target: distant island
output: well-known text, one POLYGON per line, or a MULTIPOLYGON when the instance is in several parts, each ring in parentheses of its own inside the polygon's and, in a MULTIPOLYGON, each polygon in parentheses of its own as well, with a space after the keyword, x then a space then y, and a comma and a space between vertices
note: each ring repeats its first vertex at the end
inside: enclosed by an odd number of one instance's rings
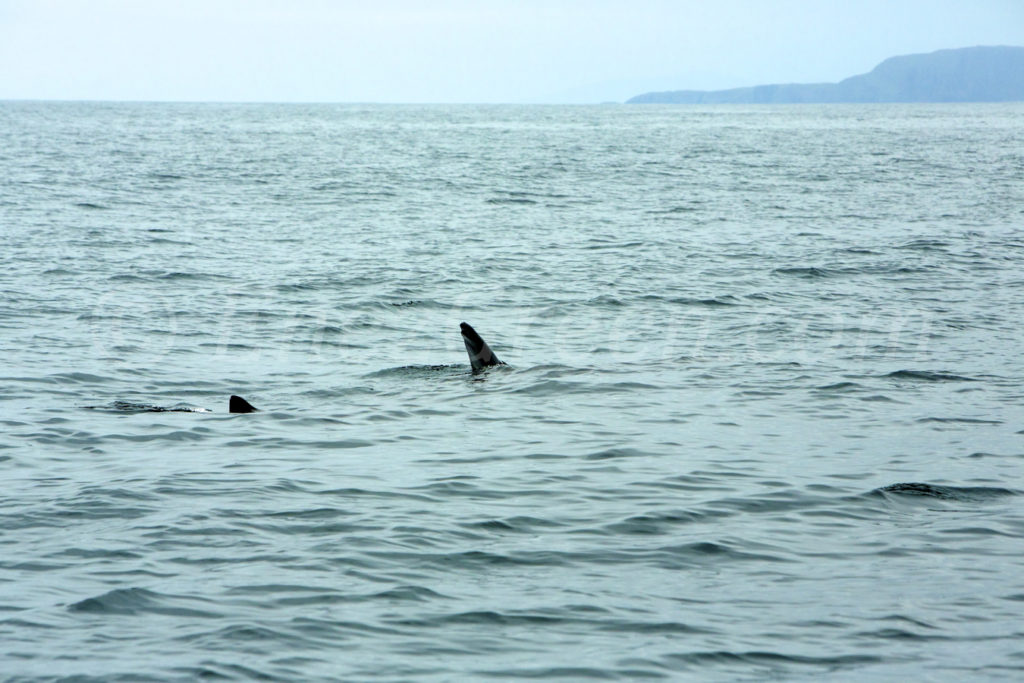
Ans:
POLYGON ((886 59, 868 73, 851 77, 837 83, 797 84, 775 84, 715 91, 696 91, 688 90, 646 93, 629 99, 627 103, 736 104, 817 103, 972 102, 1024 101, 1024 47, 992 46, 942 50, 927 54, 904 55, 886 59))

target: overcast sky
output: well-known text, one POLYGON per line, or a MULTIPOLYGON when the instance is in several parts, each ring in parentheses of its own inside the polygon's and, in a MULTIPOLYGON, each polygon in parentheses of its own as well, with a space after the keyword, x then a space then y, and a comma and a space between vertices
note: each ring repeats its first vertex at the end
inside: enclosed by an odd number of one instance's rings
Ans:
POLYGON ((978 45, 1024 45, 1024 0, 52 0, 0 0, 0 99, 95 99, 118 100, 381 102, 615 102, 649 90, 726 88, 778 82, 830 82, 868 71, 887 56, 978 45))

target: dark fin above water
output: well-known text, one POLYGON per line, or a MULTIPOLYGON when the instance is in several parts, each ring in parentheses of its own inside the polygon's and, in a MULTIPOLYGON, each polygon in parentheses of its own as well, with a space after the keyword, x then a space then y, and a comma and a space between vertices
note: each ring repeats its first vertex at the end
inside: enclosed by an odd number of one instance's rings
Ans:
POLYGON ((254 407, 242 397, 235 395, 231 395, 229 401, 229 412, 234 413, 250 413, 258 410, 254 407))
POLYGON ((474 372, 479 371, 489 366, 500 365, 504 365, 493 352, 487 344, 473 328, 465 322, 462 322, 460 326, 463 340, 474 372))

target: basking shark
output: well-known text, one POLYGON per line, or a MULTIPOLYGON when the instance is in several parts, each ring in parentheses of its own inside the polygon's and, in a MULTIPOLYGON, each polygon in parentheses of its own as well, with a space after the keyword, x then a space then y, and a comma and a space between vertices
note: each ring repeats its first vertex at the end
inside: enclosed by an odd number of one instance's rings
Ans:
POLYGON ((460 326, 463 340, 469 357, 473 373, 478 372, 490 366, 501 365, 506 364, 497 357, 488 345, 472 327, 467 322, 462 322, 460 326))
MULTIPOLYGON (((494 353, 488 345, 468 323, 462 322, 460 326, 462 336, 470 361, 473 373, 477 373, 491 366, 506 365, 494 353)), ((109 407, 115 411, 134 412, 210 412, 204 409, 180 406, 168 407, 120 401, 116 401, 109 407)), ((237 395, 231 395, 229 399, 229 413, 251 413, 259 411, 245 399, 237 395)), ((85 406, 94 409, 103 408, 100 406, 85 406)))

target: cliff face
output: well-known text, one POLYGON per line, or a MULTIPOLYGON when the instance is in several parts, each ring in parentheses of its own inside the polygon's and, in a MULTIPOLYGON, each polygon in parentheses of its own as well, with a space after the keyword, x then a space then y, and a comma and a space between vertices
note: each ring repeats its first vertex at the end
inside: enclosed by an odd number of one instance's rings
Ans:
POLYGON ((973 47, 894 57, 882 62, 869 73, 850 77, 838 83, 766 85, 717 91, 676 91, 648 93, 629 99, 628 103, 677 103, 700 104, 735 103, 808 103, 939 102, 983 102, 1024 101, 1024 47, 973 47))

